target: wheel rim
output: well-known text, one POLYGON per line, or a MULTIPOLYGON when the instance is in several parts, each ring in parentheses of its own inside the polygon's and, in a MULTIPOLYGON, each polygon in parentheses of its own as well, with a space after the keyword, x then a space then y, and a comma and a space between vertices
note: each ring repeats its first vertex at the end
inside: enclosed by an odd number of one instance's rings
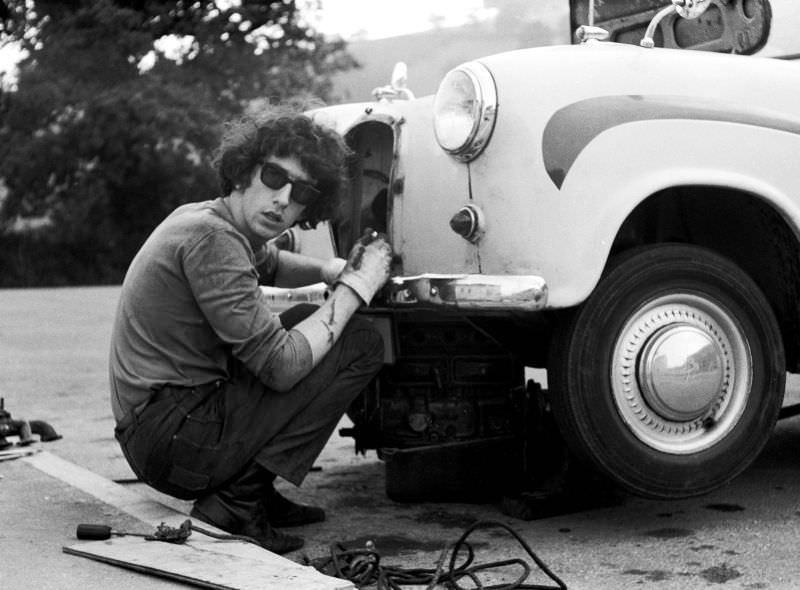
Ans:
POLYGON ((736 319, 718 303, 690 293, 676 293, 651 300, 634 313, 622 329, 614 347, 611 371, 613 398, 619 412, 633 434, 648 446, 663 452, 674 454, 693 454, 712 446, 725 438, 735 426, 744 411, 751 387, 753 366, 749 346, 736 319))

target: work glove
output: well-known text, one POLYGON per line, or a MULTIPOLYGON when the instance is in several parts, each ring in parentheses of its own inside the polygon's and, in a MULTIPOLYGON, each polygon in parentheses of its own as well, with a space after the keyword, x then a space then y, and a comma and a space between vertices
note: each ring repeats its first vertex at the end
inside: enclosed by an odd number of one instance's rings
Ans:
POLYGON ((351 250, 344 268, 336 280, 336 284, 344 284, 355 292, 367 306, 374 296, 387 280, 389 276, 392 253, 391 247, 383 235, 368 228, 351 250))

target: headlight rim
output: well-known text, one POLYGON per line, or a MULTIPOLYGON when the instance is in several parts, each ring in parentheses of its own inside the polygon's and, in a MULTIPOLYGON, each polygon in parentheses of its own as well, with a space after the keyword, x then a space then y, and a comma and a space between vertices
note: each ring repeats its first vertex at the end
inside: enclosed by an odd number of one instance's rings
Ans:
POLYGON ((458 160, 464 162, 472 161, 480 155, 488 143, 495 125, 498 107, 497 92, 495 81, 489 69, 479 61, 471 61, 460 65, 447 72, 441 82, 434 98, 434 134, 440 148, 458 160), (476 105, 472 110, 472 129, 463 142, 455 148, 446 147, 439 135, 436 119, 438 112, 436 106, 444 84, 454 72, 461 72, 468 77, 472 85, 476 98, 476 105))

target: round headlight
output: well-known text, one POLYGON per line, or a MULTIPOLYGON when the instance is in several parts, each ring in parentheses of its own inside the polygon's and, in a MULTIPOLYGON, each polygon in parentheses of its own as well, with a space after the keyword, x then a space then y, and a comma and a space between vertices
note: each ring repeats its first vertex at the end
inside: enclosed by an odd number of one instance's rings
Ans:
POLYGON ((434 102, 434 131, 439 145, 447 152, 462 161, 470 161, 480 154, 487 143, 493 130, 497 109, 497 95, 494 81, 488 69, 478 62, 469 62, 452 70, 445 75, 437 91, 434 102))

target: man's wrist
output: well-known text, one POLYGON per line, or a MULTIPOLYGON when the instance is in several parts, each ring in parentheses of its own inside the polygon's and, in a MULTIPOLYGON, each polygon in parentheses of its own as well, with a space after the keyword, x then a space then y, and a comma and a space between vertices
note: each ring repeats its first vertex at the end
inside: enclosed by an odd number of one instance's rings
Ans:
POLYGON ((353 286, 341 280, 337 280, 333 286, 332 294, 343 297, 352 298, 360 308, 361 305, 369 305, 369 300, 366 300, 364 296, 353 286))
POLYGON ((320 272, 322 281, 329 285, 333 285, 341 274, 346 265, 346 260, 336 257, 334 257, 326 261, 321 267, 320 272))

